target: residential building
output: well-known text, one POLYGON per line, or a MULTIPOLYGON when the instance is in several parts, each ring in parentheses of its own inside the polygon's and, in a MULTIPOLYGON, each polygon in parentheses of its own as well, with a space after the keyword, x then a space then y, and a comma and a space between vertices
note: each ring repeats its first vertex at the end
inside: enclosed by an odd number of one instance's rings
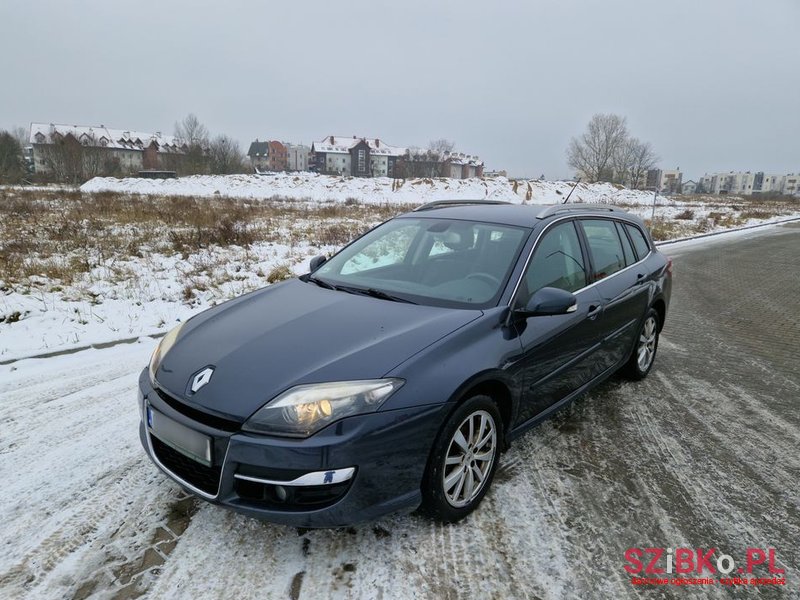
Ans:
POLYGON ((255 171, 261 171, 268 170, 269 142, 256 140, 251 143, 247 154, 250 160, 251 165, 255 171))
POLYGON ((782 184, 781 193, 788 195, 793 195, 800 196, 800 175, 794 174, 793 173, 788 175, 784 176, 782 184))
POLYGON ((277 141, 269 141, 268 166, 268 170, 273 171, 285 171, 287 168, 287 149, 281 142, 277 141))
POLYGON ((349 137, 330 135, 319 141, 312 143, 309 161, 310 168, 320 173, 348 175, 363 177, 380 177, 393 176, 398 162, 406 154, 406 148, 388 145, 377 138, 367 138, 355 136, 349 137))
POLYGON ((681 193, 682 187, 682 173, 679 168, 672 170, 652 169, 647 171, 645 181, 645 187, 648 189, 656 189, 661 193, 668 194, 681 193))
POLYGON ((161 132, 149 133, 107 128, 103 125, 97 126, 84 126, 57 124, 31 123, 29 142, 32 146, 33 164, 35 173, 60 175, 59 171, 65 162, 64 155, 66 148, 72 161, 78 157, 81 164, 74 168, 90 175, 111 174, 133 175, 144 169, 157 170, 173 170, 185 154, 188 148, 182 141, 172 136, 165 136, 161 132))
POLYGON ((287 169, 290 171, 307 171, 309 168, 309 161, 310 147, 300 144, 284 143, 287 153, 287 169))
POLYGON ((787 187, 787 181, 795 176, 789 175, 782 175, 766 174, 762 172, 733 172, 705 174, 700 180, 700 186, 705 193, 716 194, 730 194, 741 195, 790 193, 785 191, 787 187))
POLYGON ((682 183, 681 188, 681 193, 685 195, 691 195, 696 193, 698 186, 696 182, 692 180, 687 181, 682 183))
POLYGON ((477 156, 453 152, 455 153, 445 153, 443 160, 443 168, 442 172, 444 177, 459 179, 464 179, 476 177, 480 177, 483 175, 484 163, 477 156))

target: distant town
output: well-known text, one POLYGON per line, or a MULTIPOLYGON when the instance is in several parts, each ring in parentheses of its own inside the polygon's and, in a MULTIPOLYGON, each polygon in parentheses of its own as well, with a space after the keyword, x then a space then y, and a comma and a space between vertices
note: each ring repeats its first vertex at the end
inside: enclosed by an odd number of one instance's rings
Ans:
MULTIPOLYGON (((431 141, 426 147, 398 146, 385 142, 382 138, 357 135, 326 135, 308 145, 271 139, 254 139, 244 155, 235 140, 223 135, 212 138, 193 114, 176 124, 175 135, 109 128, 103 125, 73 125, 33 122, 27 132, 17 131, 15 137, 19 148, 21 168, 16 179, 30 182, 62 182, 77 183, 99 176, 166 178, 194 174, 215 174, 289 172, 312 172, 333 176, 408 178, 419 177, 439 177, 459 179, 507 176, 506 170, 488 170, 477 154, 457 151, 453 143, 443 139, 431 141)), ((592 178, 577 167, 575 178, 584 181, 612 181, 637 189, 653 190, 666 195, 681 194, 751 195, 758 194, 800 196, 800 173, 776 174, 759 171, 739 171, 707 173, 696 179, 687 179, 680 169, 645 168, 624 179, 617 180, 612 172, 606 179, 598 173, 592 178)), ((10 175, 6 160, 0 167, 0 181, 13 182, 10 175)))

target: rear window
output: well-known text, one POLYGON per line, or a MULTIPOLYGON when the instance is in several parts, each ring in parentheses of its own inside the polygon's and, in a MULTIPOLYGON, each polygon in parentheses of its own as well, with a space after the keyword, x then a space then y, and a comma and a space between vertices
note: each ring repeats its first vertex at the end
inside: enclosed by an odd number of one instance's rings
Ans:
POLYGON ((596 280, 602 279, 626 267, 623 249, 614 221, 608 220, 588 220, 581 220, 592 257, 596 280))
POLYGON ((650 246, 642 231, 637 227, 627 224, 625 226, 630 236, 639 259, 644 258, 650 251, 650 246))
POLYGON ((625 232, 623 224, 619 222, 616 222, 617 231, 621 240, 625 259, 627 265, 630 265, 637 261, 630 240, 625 232))

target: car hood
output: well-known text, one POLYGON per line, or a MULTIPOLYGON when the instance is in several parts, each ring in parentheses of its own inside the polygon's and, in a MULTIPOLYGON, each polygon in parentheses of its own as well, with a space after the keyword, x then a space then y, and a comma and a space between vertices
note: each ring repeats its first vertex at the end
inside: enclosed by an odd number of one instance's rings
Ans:
POLYGON ((206 311, 187 322, 174 345, 163 359, 157 374, 158 386, 193 407, 242 422, 267 402, 286 389, 302 383, 378 378, 419 351, 480 316, 482 311, 452 309, 402 303, 326 289, 293 279, 249 294, 206 311), (190 379, 210 365, 214 370, 209 382, 195 393, 190 391, 190 379))

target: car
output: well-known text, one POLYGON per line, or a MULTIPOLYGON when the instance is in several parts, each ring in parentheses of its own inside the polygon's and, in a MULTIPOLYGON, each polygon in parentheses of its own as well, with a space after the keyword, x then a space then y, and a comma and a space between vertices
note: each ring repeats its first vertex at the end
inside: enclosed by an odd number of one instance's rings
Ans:
POLYGON ((145 450, 157 467, 189 491, 210 502, 272 522, 307 528, 349 526, 394 512, 420 509, 438 521, 457 522, 476 508, 489 489, 502 453, 515 438, 619 370, 634 379, 643 379, 652 368, 671 296, 672 261, 657 250, 642 220, 608 205, 531 206, 487 201, 437 201, 388 220, 359 237, 330 258, 313 258, 309 273, 254 291, 193 316, 163 337, 139 379, 140 437, 145 450))

